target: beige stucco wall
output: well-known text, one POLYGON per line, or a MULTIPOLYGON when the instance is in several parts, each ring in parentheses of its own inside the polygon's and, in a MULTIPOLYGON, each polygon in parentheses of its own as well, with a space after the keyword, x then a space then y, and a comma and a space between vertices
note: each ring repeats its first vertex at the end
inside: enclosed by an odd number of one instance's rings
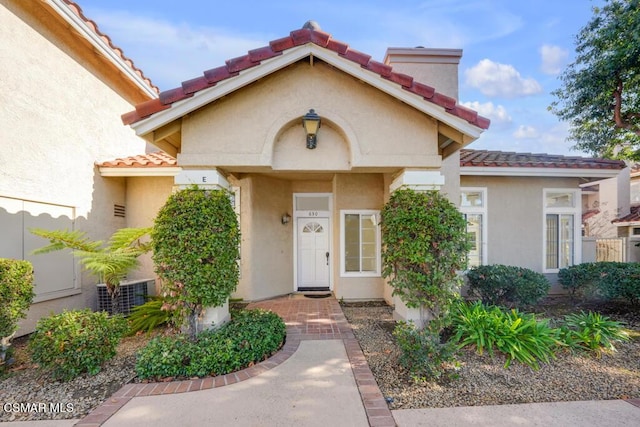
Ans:
POLYGON ((380 277, 342 277, 340 269, 340 259, 343 255, 340 251, 340 211, 352 209, 365 210, 381 210, 384 204, 385 190, 384 186, 385 180, 383 174, 336 174, 333 182, 334 204, 335 208, 333 219, 335 232, 333 238, 333 250, 338 256, 333 257, 333 270, 334 292, 335 296, 346 300, 359 299, 380 299, 384 297, 384 280, 380 277))
POLYGON ((241 277, 238 288, 232 297, 248 300, 258 300, 293 292, 293 231, 291 223, 284 225, 280 221, 284 213, 291 213, 292 198, 291 181, 253 174, 232 181, 232 185, 238 185, 241 190, 241 209, 240 220, 242 237, 241 242, 241 277))
MULTIPOLYGON (((126 180, 126 197, 125 201, 126 213, 126 221, 127 227, 152 227, 159 210, 163 207, 172 191, 174 183, 174 177, 128 177, 126 180)), ((151 258, 151 254, 147 254, 140 257, 140 267, 128 275, 128 279, 133 280, 141 279, 156 278, 154 271, 154 266, 151 258)), ((159 281, 156 281, 156 289, 149 289, 149 292, 156 293, 159 291, 159 281)))
MULTIPOLYGON (((124 221, 113 217, 113 204, 124 204, 124 179, 105 180, 97 174, 94 162, 144 151, 145 143, 129 128, 122 126, 120 114, 131 109, 135 94, 116 91, 122 89, 113 79, 120 78, 111 70, 101 67, 94 50, 72 38, 68 27, 60 25, 40 2, 18 2, 2 0, 0 4, 0 38, 3 42, 0 64, 0 126, 3 130, 0 154, 0 196, 75 207, 77 229, 85 230, 93 238, 106 238, 118 227, 124 226, 124 221)), ((58 300, 34 304, 19 334, 29 331, 38 317, 63 308, 95 307, 95 279, 82 275, 82 294, 58 300)))
POLYGON ((252 166, 258 170, 269 170, 272 165, 278 170, 331 171, 343 171, 356 168, 440 167, 440 157, 437 153, 437 128, 434 120, 422 113, 340 71, 318 61, 312 66, 307 62, 301 62, 284 69, 193 113, 183 119, 182 134, 182 152, 178 158, 183 167, 218 165, 229 171, 252 166), (305 136, 300 119, 311 107, 324 119, 318 134, 318 148, 311 150, 305 149, 305 136))
MULTIPOLYGON (((538 272, 543 272, 543 229, 544 225, 543 210, 543 188, 578 188, 579 178, 498 177, 468 176, 460 176, 461 187, 486 187, 488 212, 487 236, 488 264, 501 264, 525 267, 538 272)), ((561 291, 556 284, 557 274, 546 274, 552 284, 551 292, 555 293, 561 291)))

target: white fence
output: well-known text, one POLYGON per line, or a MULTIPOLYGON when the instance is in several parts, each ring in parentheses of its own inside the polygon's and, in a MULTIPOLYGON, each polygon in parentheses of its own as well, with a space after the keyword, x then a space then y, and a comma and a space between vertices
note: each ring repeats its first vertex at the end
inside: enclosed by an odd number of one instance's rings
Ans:
POLYGON ((582 262, 610 261, 619 262, 640 262, 640 247, 635 245, 640 243, 640 236, 635 236, 628 238, 603 238, 583 237, 582 262))

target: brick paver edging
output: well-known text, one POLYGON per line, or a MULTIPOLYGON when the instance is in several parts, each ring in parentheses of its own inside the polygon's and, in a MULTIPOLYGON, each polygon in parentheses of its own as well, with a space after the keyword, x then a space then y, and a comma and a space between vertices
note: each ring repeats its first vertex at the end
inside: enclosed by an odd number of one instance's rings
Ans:
POLYGON ((256 307, 271 309, 282 317, 287 324, 287 336, 285 344, 276 354, 266 360, 246 369, 232 373, 215 377, 198 378, 179 381, 127 384, 78 422, 74 427, 99 427, 134 397, 161 395, 204 390, 234 384, 255 377, 281 364, 297 351, 301 340, 316 340, 339 339, 343 341, 345 348, 370 426, 389 427, 396 425, 391 413, 370 369, 357 340, 337 300, 333 299, 315 302, 318 306, 322 305, 321 320, 330 320, 330 324, 320 327, 304 325, 304 320, 299 321, 301 316, 294 317, 297 321, 291 321, 291 306, 303 310, 309 308, 308 304, 297 307, 295 302, 279 299, 255 304, 256 307), (283 307, 289 312, 283 313, 283 307))
POLYGON ((278 352, 270 358, 251 367, 228 374, 214 377, 196 378, 188 380, 163 382, 137 383, 126 384, 99 406, 78 422, 74 427, 96 427, 101 425, 134 397, 149 396, 165 394, 172 394, 203 390, 220 387, 240 382, 259 375, 279 365, 288 359, 299 348, 300 340, 287 338, 286 342, 278 352))

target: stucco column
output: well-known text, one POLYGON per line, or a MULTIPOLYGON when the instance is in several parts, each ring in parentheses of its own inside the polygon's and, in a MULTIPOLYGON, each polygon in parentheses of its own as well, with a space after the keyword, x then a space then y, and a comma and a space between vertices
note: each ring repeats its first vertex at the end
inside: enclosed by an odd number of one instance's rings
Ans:
MULTIPOLYGON (((226 178, 216 168, 211 169, 194 169, 182 170, 174 179, 175 187, 179 190, 187 189, 195 185, 199 188, 205 190, 221 190, 219 189, 229 190, 230 186, 226 178)), ((205 307, 202 312, 198 320, 198 331, 215 328, 227 323, 230 319, 228 299, 223 305, 216 307, 205 307)))
MULTIPOLYGON (((439 171, 427 170, 411 170, 405 169, 402 173, 393 180, 389 187, 391 193, 399 189, 409 188, 415 191, 426 191, 433 190, 440 191, 444 185, 445 181, 444 177, 439 171)), ((423 327, 420 308, 408 308, 405 304, 398 296, 393 296, 394 310, 393 316, 394 320, 411 321, 419 328, 423 327)), ((426 314, 427 321, 431 317, 427 312, 426 314)))

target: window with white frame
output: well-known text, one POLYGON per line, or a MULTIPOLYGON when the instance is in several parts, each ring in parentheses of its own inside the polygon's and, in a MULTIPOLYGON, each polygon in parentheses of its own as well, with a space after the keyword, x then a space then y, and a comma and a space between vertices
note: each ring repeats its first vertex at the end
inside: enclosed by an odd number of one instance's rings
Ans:
POLYGON ((341 272, 342 276, 380 276, 380 267, 381 263, 380 258, 380 230, 378 223, 379 211, 375 210, 341 210, 341 272))
POLYGON ((581 226, 579 219, 580 211, 580 197, 579 190, 571 189, 544 189, 544 271, 553 272, 579 262, 581 226))
POLYGON ((467 232, 470 240, 471 246, 468 256, 468 267, 474 267, 487 263, 487 188, 461 188, 460 197, 460 210, 467 221, 467 232))

